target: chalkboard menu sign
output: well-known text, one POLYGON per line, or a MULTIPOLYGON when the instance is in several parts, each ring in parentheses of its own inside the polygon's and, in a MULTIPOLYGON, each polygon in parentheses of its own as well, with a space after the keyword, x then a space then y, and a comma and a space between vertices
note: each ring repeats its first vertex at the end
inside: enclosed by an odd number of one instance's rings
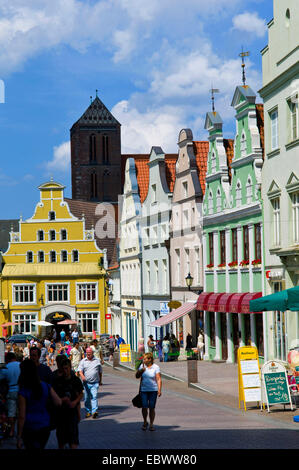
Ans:
POLYGON ((290 404, 293 410, 291 399, 288 383, 286 370, 284 366, 277 361, 268 361, 263 365, 262 370, 262 379, 264 394, 267 402, 268 412, 271 405, 284 404, 290 404))

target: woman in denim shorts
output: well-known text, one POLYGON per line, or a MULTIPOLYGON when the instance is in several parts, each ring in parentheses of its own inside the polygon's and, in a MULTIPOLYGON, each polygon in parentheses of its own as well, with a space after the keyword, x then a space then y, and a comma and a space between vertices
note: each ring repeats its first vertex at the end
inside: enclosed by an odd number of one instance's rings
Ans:
POLYGON ((136 373, 136 378, 141 378, 141 384, 140 391, 142 402, 142 414, 144 422, 141 430, 146 430, 148 426, 147 418, 149 409, 149 417, 150 421, 149 430, 154 431, 155 429, 153 425, 155 417, 155 408, 157 397, 161 396, 162 383, 160 369, 158 365, 154 364, 153 359, 153 353, 146 353, 143 357, 143 362, 140 366, 136 373))

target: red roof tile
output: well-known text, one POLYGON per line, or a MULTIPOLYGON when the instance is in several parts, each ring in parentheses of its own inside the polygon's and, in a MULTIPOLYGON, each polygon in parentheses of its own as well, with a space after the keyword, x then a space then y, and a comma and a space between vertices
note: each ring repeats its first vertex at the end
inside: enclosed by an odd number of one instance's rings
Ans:
POLYGON ((265 150, 264 145, 265 147, 264 138, 264 105, 262 104, 256 104, 257 124, 259 130, 261 142, 262 151, 263 159, 264 159, 265 150))
POLYGON ((203 195, 205 194, 205 182, 207 169, 207 165, 209 148, 209 142, 207 141, 194 141, 193 143, 193 147, 197 165, 199 179, 203 195))

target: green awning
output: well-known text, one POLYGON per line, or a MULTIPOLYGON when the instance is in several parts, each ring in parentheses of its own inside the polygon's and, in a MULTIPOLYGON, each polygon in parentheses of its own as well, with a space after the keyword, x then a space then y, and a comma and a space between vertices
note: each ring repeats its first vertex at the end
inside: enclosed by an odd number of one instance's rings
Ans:
POLYGON ((269 311, 284 311, 288 310, 293 311, 299 311, 299 286, 285 290, 266 296, 250 301, 250 309, 252 312, 269 311))

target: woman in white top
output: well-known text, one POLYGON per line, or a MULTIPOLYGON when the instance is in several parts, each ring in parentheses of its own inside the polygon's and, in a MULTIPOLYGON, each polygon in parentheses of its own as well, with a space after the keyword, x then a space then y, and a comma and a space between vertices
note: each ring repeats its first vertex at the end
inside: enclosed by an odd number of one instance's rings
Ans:
POLYGON ((136 373, 136 378, 141 378, 141 384, 140 391, 142 402, 142 414, 144 422, 141 430, 146 430, 148 425, 147 418, 149 408, 149 415, 150 423, 149 430, 154 431, 155 429, 153 425, 155 417, 155 408, 157 397, 161 396, 162 383, 160 370, 159 366, 153 363, 153 353, 146 353, 143 357, 143 362, 140 366, 136 373))
POLYGON ((197 349, 200 355, 200 360, 204 359, 203 358, 204 344, 204 339, 202 331, 200 329, 197 341, 197 349))

